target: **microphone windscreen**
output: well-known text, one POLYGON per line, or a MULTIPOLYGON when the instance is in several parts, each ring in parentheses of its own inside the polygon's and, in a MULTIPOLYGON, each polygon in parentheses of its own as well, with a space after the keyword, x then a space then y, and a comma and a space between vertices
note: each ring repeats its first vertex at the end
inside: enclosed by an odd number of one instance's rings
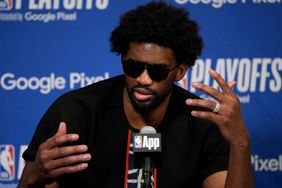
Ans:
POLYGON ((147 126, 143 127, 140 131, 141 134, 152 134, 157 133, 154 127, 150 126, 147 126))
POLYGON ((156 132, 155 128, 151 126, 144 126, 140 131, 139 133, 134 133, 133 135, 134 139, 133 142, 133 146, 134 160, 133 158, 134 164, 134 168, 142 168, 142 165, 145 157, 151 157, 153 162, 153 167, 160 167, 161 156, 160 154, 162 150, 161 143, 161 134, 156 132))

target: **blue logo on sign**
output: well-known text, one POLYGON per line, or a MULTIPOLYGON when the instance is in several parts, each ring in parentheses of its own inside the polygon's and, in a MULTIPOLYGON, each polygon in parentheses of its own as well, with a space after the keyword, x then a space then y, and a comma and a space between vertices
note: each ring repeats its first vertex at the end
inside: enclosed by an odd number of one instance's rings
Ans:
POLYGON ((3 181, 9 181, 14 179, 15 177, 15 151, 13 146, 11 145, 0 145, 0 180, 3 181))
POLYGON ((12 8, 12 0, 0 0, 0 10, 11 10, 12 8))
POLYGON ((135 138, 135 148, 142 148, 142 136, 135 136, 134 140, 135 138))

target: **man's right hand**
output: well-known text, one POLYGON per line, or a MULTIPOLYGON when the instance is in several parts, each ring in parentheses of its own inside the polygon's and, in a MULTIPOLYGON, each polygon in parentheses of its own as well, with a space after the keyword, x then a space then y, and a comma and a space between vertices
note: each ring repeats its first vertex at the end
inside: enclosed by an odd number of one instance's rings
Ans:
POLYGON ((44 187, 44 185, 49 184, 54 182, 56 178, 62 175, 76 172, 84 170, 88 167, 87 161, 91 160, 91 156, 89 153, 85 153, 88 149, 86 145, 62 146, 62 145, 79 140, 79 135, 75 134, 67 134, 66 124, 63 122, 61 122, 57 132, 54 136, 50 138, 40 145, 35 160, 32 162, 28 162, 25 168, 20 181, 19 187, 37 187, 44 187))

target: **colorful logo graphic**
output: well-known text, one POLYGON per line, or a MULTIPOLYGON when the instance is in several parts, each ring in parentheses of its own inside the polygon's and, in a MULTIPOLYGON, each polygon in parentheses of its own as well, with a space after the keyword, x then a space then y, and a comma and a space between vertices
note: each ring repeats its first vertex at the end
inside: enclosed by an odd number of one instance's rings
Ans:
POLYGON ((12 0, 0 0, 0 10, 11 10, 12 8, 12 0))
POLYGON ((177 83, 179 86, 186 90, 188 89, 188 83, 187 72, 184 77, 182 78, 184 79, 179 80, 177 83))
POLYGON ((0 145, 0 180, 3 181, 9 181, 14 179, 15 177, 15 153, 14 146, 10 145, 0 145))
POLYGON ((142 136, 135 136, 134 140, 135 140, 134 144, 136 145, 133 147, 138 148, 142 148, 142 136))

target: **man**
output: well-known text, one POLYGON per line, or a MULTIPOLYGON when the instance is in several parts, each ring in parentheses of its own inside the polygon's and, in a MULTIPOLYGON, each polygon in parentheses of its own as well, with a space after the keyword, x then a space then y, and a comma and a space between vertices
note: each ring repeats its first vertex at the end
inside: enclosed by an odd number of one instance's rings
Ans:
POLYGON ((113 52, 120 54, 123 70, 125 74, 66 94, 59 98, 50 108, 40 122, 29 146, 23 156, 27 162, 20 182, 19 187, 43 187, 48 184, 52 187, 138 187, 142 184, 142 177, 132 178, 131 175, 138 171, 133 164, 132 157, 129 153, 132 132, 137 132, 146 125, 152 126, 162 134, 162 151, 158 167, 154 171, 152 181, 155 187, 188 187, 221 188, 225 187, 248 188, 254 187, 251 170, 250 159, 249 137, 241 113, 239 100, 231 89, 236 83, 234 82, 226 83, 219 74, 210 69, 210 74, 218 83, 222 90, 221 92, 199 83, 194 83, 193 87, 207 93, 216 99, 218 103, 201 99, 173 84, 174 82, 182 79, 186 73, 187 68, 193 66, 202 49, 202 41, 198 33, 198 27, 196 23, 188 18, 188 13, 184 10, 173 7, 161 2, 153 2, 128 12, 122 16, 118 27, 112 32, 110 40, 113 52))

